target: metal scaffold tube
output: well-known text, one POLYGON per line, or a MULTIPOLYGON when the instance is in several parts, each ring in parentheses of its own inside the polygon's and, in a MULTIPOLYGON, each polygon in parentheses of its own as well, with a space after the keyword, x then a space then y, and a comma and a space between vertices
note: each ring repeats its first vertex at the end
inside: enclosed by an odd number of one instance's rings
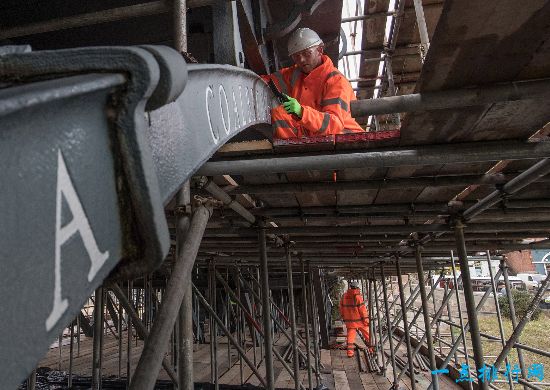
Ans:
POLYGON ((525 171, 514 178, 497 190, 493 192, 468 209, 463 214, 463 218, 469 220, 507 197, 519 191, 528 185, 550 173, 550 159, 543 159, 525 171))
POLYGON ((260 253, 261 296, 262 300, 262 311, 264 330, 264 340, 266 375, 266 388, 269 390, 274 390, 274 384, 275 384, 273 368, 273 355, 272 350, 273 343, 271 322, 271 308, 268 270, 266 240, 266 235, 263 221, 259 223, 258 237, 260 253))
POLYGON ((378 332, 377 355, 377 359, 380 351, 381 361, 381 367, 382 369, 381 374, 384 375, 386 374, 385 351, 384 346, 384 342, 382 336, 381 312, 379 305, 379 300, 377 286, 377 282, 374 278, 373 284, 375 299, 374 299, 376 310, 377 316, 376 314, 377 324, 376 328, 378 332))
MULTIPOLYGON (((109 287, 126 311, 129 317, 128 324, 128 334, 127 367, 127 377, 130 378, 130 371, 131 367, 130 363, 132 358, 131 349, 132 333, 132 325, 133 325, 139 338, 143 339, 147 339, 149 333, 146 327, 139 317, 135 307, 128 298, 131 294, 126 295, 117 283, 111 283, 109 287)), ((163 358, 162 365, 174 384, 177 384, 177 376, 167 358, 163 358)), ((131 282, 129 282, 128 290, 132 291, 131 282)))
POLYGON ((533 314, 537 308, 539 303, 542 299, 547 289, 550 284, 550 272, 545 279, 539 287, 535 295, 529 305, 524 316, 514 329, 512 334, 499 354, 495 361, 494 366, 497 370, 517 341, 518 341, 521 334, 527 323, 530 321, 533 314))
MULTIPOLYGON (((122 358, 123 342, 122 338, 123 320, 123 310, 120 302, 118 302, 117 309, 117 314, 116 323, 118 343, 118 377, 121 378, 122 376, 122 358)), ((109 294, 109 302, 112 302, 111 296, 109 294)), ((112 304, 114 310, 114 301, 112 304)))
MULTIPOLYGON (((302 182, 294 183, 283 183, 273 187, 269 184, 261 185, 243 185, 230 190, 232 194, 271 193, 287 192, 291 193, 328 190, 361 190, 366 189, 416 187, 422 180, 425 184, 420 187, 438 187, 453 183, 465 182, 467 186, 474 184, 493 186, 505 183, 509 175, 493 174, 495 175, 481 175, 486 177, 480 181, 471 175, 464 180, 465 176, 458 176, 451 180, 438 181, 443 176, 419 177, 405 180, 399 179, 373 180, 365 181, 325 182, 321 185, 302 182), (372 187, 370 183, 375 183, 372 187)), ((433 217, 439 215, 449 215, 453 210, 453 206, 438 202, 430 203, 400 203, 353 206, 341 206, 279 207, 265 207, 254 210, 255 214, 267 217, 274 217, 283 218, 293 216, 299 213, 305 216, 335 216, 368 215, 418 215, 422 217, 433 217)), ((507 199, 506 206, 506 212, 521 212, 532 210, 547 212, 550 205, 550 201, 543 199, 507 199)), ((465 238, 470 239, 477 237, 484 238, 488 237, 474 234, 467 234, 465 238)), ((467 208, 477 203, 472 201, 463 201, 463 205, 467 208)), ((492 208, 489 215, 499 213, 498 209, 492 208)), ((550 180, 546 177, 537 182, 547 182, 550 180)), ((318 241, 318 238, 310 237, 310 241, 318 241)), ((366 240, 378 240, 374 238, 362 238, 366 240)), ((397 239, 400 237, 388 237, 388 239, 397 239)), ((330 240, 339 240, 338 236, 330 240)), ((233 214, 229 210, 227 214, 233 214)), ((218 237, 219 241, 224 239, 218 237)))
POLYGON ((256 217, 235 200, 234 200, 222 189, 211 180, 213 179, 202 178, 203 188, 213 196, 222 202, 250 223, 252 224, 256 222, 256 217))
POLYGON ((550 79, 511 82, 482 87, 419 93, 399 96, 392 96, 375 99, 361 100, 351 103, 351 110, 354 117, 362 116, 433 110, 484 105, 493 103, 531 99, 540 99, 548 97, 550 93, 550 79))
MULTIPOLYGON (((217 279, 223 286, 225 290, 234 301, 241 310, 250 323, 258 332, 261 337, 264 337, 264 334, 259 326, 255 321, 252 315, 246 308, 235 293, 219 273, 215 270, 215 275, 217 279)), ((293 378, 298 381, 298 388, 302 389, 304 388, 299 382, 299 373, 297 374, 293 371, 289 367, 286 362, 277 350, 277 349, 274 345, 272 348, 273 353, 291 376, 293 378)), ((283 330, 282 326, 277 323, 278 327, 283 330)), ((286 333, 286 336, 290 338, 286 333)))
MULTIPOLYGON (((484 365, 484 359, 481 338, 479 332, 479 325, 477 317, 477 313, 471 278, 469 268, 468 260, 463 231, 464 226, 461 221, 456 221, 454 225, 456 242, 459 259, 464 294, 469 323, 469 329, 476 368, 476 372, 482 372, 484 365)), ((488 381, 482 380, 484 381, 478 381, 478 385, 481 389, 486 390, 488 389, 488 381)))
POLYGON ((267 383, 254 364, 248 357, 245 350, 240 346, 238 342, 229 331, 225 326, 223 322, 217 315, 213 309, 202 295, 195 285, 192 286, 193 291, 199 302, 207 311, 213 318, 222 331, 224 332, 228 339, 238 351, 254 374, 258 379, 263 386, 267 387, 267 383))
POLYGON ((362 283, 363 293, 366 289, 367 293, 367 297, 366 301, 368 302, 368 308, 369 328, 370 344, 366 347, 371 347, 375 345, 377 337, 373 327, 375 327, 374 320, 374 301, 372 283, 371 281, 363 277, 362 278, 362 283))
MULTIPOLYGON (((191 390, 194 388, 193 375, 193 301, 191 285, 192 281, 192 272, 189 272, 185 286, 186 290, 179 312, 178 325, 178 351, 177 355, 178 371, 178 390, 191 390)), ((176 195, 177 228, 176 233, 176 258, 181 257, 185 241, 190 224, 191 206, 190 185, 187 181, 176 195)))
POLYGON ((306 340, 305 340, 307 352, 306 356, 307 366, 308 384, 310 390, 312 387, 312 381, 311 358, 311 350, 310 341, 308 305, 307 295, 306 278, 304 259, 300 257, 301 274, 302 294, 302 307, 304 323, 304 327, 306 340))
MULTIPOLYGON (((121 288, 116 284, 110 286, 113 292, 126 311, 127 315, 127 341, 126 364, 126 386, 129 387, 131 375, 132 375, 131 369, 132 353, 133 327, 133 320, 140 320, 129 298, 131 299, 133 291, 133 282, 128 280, 127 293, 127 297, 121 288)), ((177 379, 175 373, 172 372, 173 375, 167 370, 172 380, 177 384, 177 379)), ((163 367, 171 368, 166 359, 163 359, 163 367)), ((144 334, 148 333, 142 323, 142 330, 144 334)))
MULTIPOLYGON (((466 342, 466 330, 463 317, 462 310, 462 306, 459 295, 458 286, 458 281, 456 273, 456 267, 455 262, 454 253, 452 250, 450 253, 452 270, 453 276, 453 286, 457 303, 457 307, 461 331, 460 336, 460 340, 462 341, 464 353, 464 358, 467 365, 469 368, 469 359, 468 350, 466 342)), ((452 353, 450 351, 448 356, 450 356, 456 352, 455 344, 457 346, 460 344, 458 339, 452 344, 455 349, 452 353)), ((472 382, 468 382, 468 386, 470 390, 474 389, 473 388, 472 382)))
POLYGON ((351 153, 335 153, 284 157, 256 158, 242 160, 220 161, 213 161, 205 163, 199 170, 199 174, 212 176, 227 174, 249 175, 295 171, 313 170, 318 171, 369 167, 376 168, 386 168, 406 165, 411 166, 484 162, 506 160, 546 158, 550 153, 550 142, 495 141, 483 142, 458 143, 451 145, 435 145, 419 146, 380 151, 371 151, 351 153))
MULTIPOLYGON (((314 355, 314 362, 316 382, 317 387, 321 386, 320 367, 320 358, 319 337, 320 339, 319 330, 319 316, 315 299, 315 292, 314 288, 313 283, 309 283, 308 295, 311 312, 313 333, 314 355)), ((311 277, 312 273, 310 265, 308 261, 308 273, 311 277)))
MULTIPOLYGON (((506 297, 507 297, 509 305, 510 317, 513 329, 517 328, 517 319, 515 310, 515 306, 511 290, 510 285, 508 274, 508 265, 507 267, 504 257, 500 261, 500 269, 502 272, 505 284, 506 297)), ((521 371, 524 378, 526 377, 525 366, 523 356, 523 351, 518 348, 517 353, 521 371)))
POLYGON ((422 266, 421 248, 417 245, 415 248, 416 263, 418 275, 418 284, 420 288, 420 292, 425 329, 426 341, 428 349, 428 355, 430 363, 430 368, 432 372, 432 385, 435 390, 439 390, 439 382, 438 377, 435 371, 437 369, 436 365, 431 328, 429 316, 429 312, 427 304, 428 300, 426 292, 423 264, 422 266))
MULTIPOLYGON (((260 301, 261 299, 260 297, 248 283, 239 276, 239 284, 242 284, 247 290, 247 291, 251 293, 251 298, 260 301)), ((291 342, 291 337, 278 320, 273 312, 271 312, 271 317, 274 322, 282 332, 285 337, 291 342)), ((296 336, 299 341, 306 345, 306 340, 305 342, 297 332, 296 336)), ((298 353, 303 357, 306 358, 306 354, 303 353, 301 349, 298 349, 298 353)), ((251 280, 255 282, 259 287, 259 282, 251 275, 251 280)), ((269 299, 273 307, 275 307, 279 310, 274 303, 272 298, 269 299)), ((260 336, 262 334, 259 329, 260 336)))
POLYGON ((414 0, 414 5, 416 17, 417 24, 419 32, 421 44, 421 57, 423 63, 430 44, 429 39, 424 12, 424 8, 421 0, 414 0))
MULTIPOLYGON (((238 317, 237 325, 238 341, 240 346, 246 348, 246 338, 244 330, 245 326, 245 318, 244 314, 245 310, 239 305, 237 312, 237 319, 238 317)), ((235 265, 238 273, 235 280, 236 284, 238 301, 240 302, 240 299, 242 295, 241 290, 241 285, 239 281, 240 273, 240 269, 238 268, 238 264, 235 265)), ((239 365, 240 383, 242 387, 244 381, 243 374, 243 357, 239 353, 239 365)))
MULTIPOLYGON (((439 342, 439 352, 441 356, 443 354, 442 350, 440 326, 440 321, 436 321, 436 328, 435 337, 439 342)), ((435 291, 435 285, 433 282, 431 271, 428 274, 428 280, 429 280, 432 291, 435 291)), ((436 299, 435 294, 432 294, 432 299, 434 313, 436 310, 436 299)), ((448 297, 446 295, 446 301, 450 300, 451 295, 450 293, 448 297)), ((444 304, 442 305, 440 309, 440 310, 442 314, 444 304)))
MULTIPOLYGON (((418 296, 419 294, 419 286, 417 286, 407 300, 405 304, 408 309, 414 302, 418 296)), ((399 322, 402 318, 403 317, 403 313, 401 310, 398 315, 394 316, 393 320, 392 321, 392 327, 396 327, 399 322)), ((390 305, 390 310, 392 310, 397 302, 398 301, 397 299, 393 299, 391 304, 390 305)), ((405 288, 410 285, 410 278, 404 286, 404 288, 405 288)))
MULTIPOLYGON (((69 361, 68 384, 68 388, 72 387, 73 377, 74 352, 74 331, 75 321, 72 321, 70 327, 70 351, 69 361)), ((119 331, 119 343, 121 343, 122 342, 121 331, 119 331)), ((119 350, 119 361, 121 358, 121 350, 119 350)), ((120 373, 120 369, 119 368, 119 373, 120 373)), ((121 327, 118 328, 121 329, 121 327)), ((120 374, 119 375, 120 378, 120 374)))
MULTIPOLYGON (((393 73, 392 62, 392 56, 388 55, 384 57, 385 62, 386 72, 388 80, 388 90, 392 97, 396 95, 396 91, 393 73)), ((400 115, 401 114, 397 113, 393 115, 395 119, 395 125, 399 128, 401 125, 401 120, 400 115)), ((404 4, 404 0, 402 0, 399 5, 400 7, 404 4)), ((397 17, 397 21, 401 20, 397 17)), ((396 25, 397 29, 399 27, 396 25)))
MULTIPOLYGON (((413 298, 407 303, 407 309, 409 309, 413 305, 420 292, 417 293, 417 294, 409 298, 413 298)), ((402 313, 398 313, 400 314, 394 318, 397 320, 393 322, 393 324, 394 328, 398 324, 402 317, 402 313)), ((416 321, 420 315, 420 312, 417 312, 414 316, 411 322, 410 321, 411 326, 416 323, 416 321)), ((405 339, 405 338, 404 334, 399 340, 397 344, 396 350, 399 349, 399 348, 405 339)), ((433 294, 434 290, 432 288, 428 294, 427 299, 431 299, 430 298, 433 294)), ((403 376, 400 372, 399 377, 403 376)), ((422 338, 422 342, 423 340, 425 338, 422 338)), ((417 285, 417 289, 419 290, 417 285)), ((438 281, 440 280, 439 278, 438 281)))
MULTIPOLYGON (((449 301, 452 295, 452 291, 448 291, 444 296, 441 303, 440 307, 434 315, 433 318, 429 324, 430 328, 439 324, 441 316, 444 310, 445 306, 449 301)), ((427 336, 427 333, 424 333, 421 338, 414 350, 413 356, 416 356, 420 349, 427 336)), ((417 310, 410 324, 411 327, 416 324, 416 322, 422 312, 417 310)), ((431 285, 431 289, 427 296, 428 301, 432 297, 435 290, 434 285, 431 285)), ((398 349, 401 344, 405 338, 405 335, 403 335, 400 340, 396 348, 398 349)), ((403 376, 404 370, 399 375, 398 380, 403 376)), ((429 385, 433 387, 433 382, 429 385)), ((434 308, 435 311, 435 305, 434 308)))
MULTIPOLYGON (((454 353, 459 350, 459 345, 461 340, 464 340, 464 346, 465 344, 465 337, 466 333, 464 333, 470 329, 470 324, 466 323, 463 327, 463 332, 461 332, 461 339, 457 339, 451 348, 443 362, 438 369, 443 369, 447 367, 454 353)), ((491 290, 487 289, 484 294, 479 301, 477 305, 474 310, 477 312, 481 310, 489 296, 491 295, 491 290)), ((462 273, 458 278, 455 278, 455 283, 452 290, 454 290, 457 292, 456 286, 459 284, 462 277, 462 273)), ((464 349, 465 359, 469 367, 469 356, 466 349, 464 349)), ((502 274, 501 270, 495 275, 494 280, 498 280, 502 274)), ((427 390, 433 389, 431 383, 427 390)), ((455 258, 451 257, 452 261, 454 265, 454 259, 455 258)), ((439 313, 437 313, 436 318, 439 318, 439 313)), ((434 317, 433 323, 435 323, 435 319, 434 317)))
POLYGON ((33 369, 26 382, 27 388, 29 390, 36 390, 36 384, 37 380, 36 375, 37 377, 37 373, 36 369, 33 369))
MULTIPOLYGON (((414 225, 400 224, 398 225, 328 226, 299 226, 267 227, 265 232, 277 234, 308 235, 316 234, 321 235, 348 235, 395 234, 426 233, 450 233, 453 229, 447 224, 426 224, 414 225)), ((529 234, 538 234, 545 237, 550 227, 550 221, 534 222, 510 222, 505 224, 485 223, 475 223, 469 224, 469 230, 473 232, 485 233, 508 232, 525 232, 529 234)), ((253 233, 257 233, 256 229, 248 228, 230 227, 232 228, 212 228, 207 231, 209 238, 216 234, 228 234, 248 237, 253 233)), ((546 241, 540 243, 507 245, 502 243, 499 247, 509 250, 534 249, 543 249, 548 247, 550 243, 546 241)), ((446 253, 453 248, 450 243, 441 245, 431 244, 425 247, 424 252, 446 253)), ((377 252, 381 250, 374 246, 366 246, 362 252, 377 252)), ((405 251, 411 248, 396 245, 392 250, 405 251)), ((314 257, 319 257, 319 253, 304 250, 302 254, 307 255, 314 253, 314 257)), ((486 246, 475 246, 481 250, 487 250, 486 246)), ((382 252, 388 252, 388 248, 383 247, 382 252)), ((276 253, 277 257, 282 257, 282 253, 276 253)), ((328 254, 335 251, 327 250, 328 254)))
MULTIPOLYGON (((171 12, 170 9, 165 1, 159 0, 158 1, 146 2, 139 4, 109 9, 44 21, 18 26, 14 26, 3 30, 0 35, 0 40, 50 32, 104 23, 120 21, 126 19, 143 17, 171 12)), ((189 8, 204 6, 212 4, 210 0, 188 0, 187 3, 189 8)))
MULTIPOLYGON (((450 300, 447 303, 447 315, 448 321, 454 324, 455 324, 453 317, 450 300)), ((447 281, 445 281, 444 284, 444 293, 446 296, 449 291, 449 286, 447 281)), ((451 345, 455 343, 456 339, 456 337, 453 331, 451 329, 451 345)), ((458 356, 456 352, 454 354, 454 362, 457 367, 458 365, 458 356)))
MULTIPOLYGON (((500 341, 503 348, 505 345, 505 339, 504 328, 502 320, 500 306, 498 300, 497 289, 496 289, 492 266, 491 261, 490 252, 488 251, 486 252, 488 267, 489 274, 491 281, 491 288, 493 296, 497 317, 498 325, 499 327, 500 341)), ((513 383, 513 379, 511 375, 508 375, 508 378, 507 378, 510 390, 513 390, 514 386, 513 383)), ((505 360, 506 364, 510 364, 507 358, 505 360)), ((523 376, 525 377, 525 372, 523 372, 523 376)))
POLYGON ((393 381, 392 388, 396 390, 399 388, 397 380, 397 371, 395 357, 395 353, 393 341, 393 328, 390 319, 388 300, 387 288, 385 275, 384 270, 384 266, 382 263, 380 266, 381 277, 381 281, 383 289, 384 304, 385 310, 386 320, 386 324, 390 349, 390 355, 392 367, 393 377, 393 381))
MULTIPOLYGON (((232 306, 233 302, 227 297, 225 297, 224 313, 225 315, 225 323, 226 327, 231 328, 232 318, 232 306)), ((232 367, 231 350, 231 343, 227 342, 227 360, 228 358, 226 372, 232 367)), ((226 277, 228 280, 228 271, 226 268, 226 277)))
MULTIPOLYGON (((190 287, 186 286, 187 290, 184 296, 180 309, 177 327, 177 358, 178 384, 180 389, 193 389, 194 384, 193 379, 193 322, 192 311, 193 307, 192 296, 192 292, 190 287)), ((192 283, 192 279, 189 277, 189 283, 192 283)))
MULTIPOLYGON (((261 338, 258 338, 257 340, 259 347, 259 362, 261 363, 264 359, 264 343, 262 342, 263 338, 259 333, 256 334, 261 338)), ((262 310, 262 300, 260 296, 261 294, 261 286, 259 282, 257 284, 257 289, 255 292, 257 296, 258 297, 256 302, 259 306, 260 310, 262 310)), ((255 269, 255 274, 256 280, 260 280, 260 268, 255 266, 254 271, 255 269)))
POLYGON ((174 27, 174 43, 175 49, 179 52, 187 52, 187 12, 188 0, 174 0, 173 3, 174 27))
MULTIPOLYGON (((178 390, 191 390, 194 388, 193 373, 193 297, 191 285, 192 283, 192 272, 189 272, 188 282, 185 285, 186 290, 184 296, 179 312, 177 323, 177 358, 178 390)), ((191 206, 191 199, 190 182, 186 181, 176 195, 176 210, 177 214, 176 231, 176 258, 180 257, 181 253, 190 224, 191 206)), ((173 21, 174 47, 180 53, 187 52, 187 7, 190 3, 186 0, 174 0, 172 4, 173 10, 173 21)))
MULTIPOLYGON (((218 364, 217 360, 218 356, 217 349, 218 344, 217 343, 218 337, 217 324, 212 313, 209 317, 209 325, 210 341, 209 345, 210 349, 210 360, 211 382, 214 386, 215 390, 219 390, 219 385, 218 381, 219 377, 218 372, 218 364)), ((214 262, 210 261, 208 265, 208 298, 210 306, 212 307, 215 315, 217 305, 217 290, 215 274, 216 270, 214 262)))
POLYGON ((199 205, 194 211, 190 227, 179 258, 177 260, 164 294, 162 304, 159 309, 148 338, 145 343, 141 357, 131 382, 130 390, 150 390, 154 385, 157 378, 166 348, 186 291, 180 287, 187 281, 193 266, 207 222, 211 214, 211 206, 199 205))
MULTIPOLYGON (((411 390, 415 390, 416 387, 416 383, 414 367, 414 358, 412 349, 411 345, 410 330, 409 324, 407 318, 407 308, 404 293, 404 289, 402 279, 402 275, 400 263, 398 256, 396 258, 397 277, 398 283, 399 296, 401 303, 401 308, 403 324, 403 328, 405 335, 406 344, 409 369, 409 375, 411 383, 411 390)), ((406 367, 403 367, 402 371, 406 371, 406 367)))
POLYGON ((294 378, 294 384, 295 390, 300 390, 299 366, 298 343, 297 338, 296 319, 295 312, 294 291, 294 287, 291 256, 288 242, 285 246, 286 257, 287 261, 287 277, 289 300, 289 307, 290 313, 289 313, 291 329, 293 356, 294 378))
MULTIPOLYGON (((100 287, 95 290, 94 314, 93 350, 92 373, 92 390, 100 390, 102 386, 101 384, 102 380, 101 378, 102 366, 103 341, 104 309, 104 292, 103 287, 100 287)), ((61 347, 60 343, 59 347, 61 347)))
MULTIPOLYGON (((399 189, 404 187, 411 188, 464 186, 477 184, 490 186, 506 183, 510 175, 496 174, 482 174, 470 175, 444 175, 403 178, 399 178, 344 181, 299 182, 268 184, 243 184, 230 189, 231 195, 242 194, 291 194, 299 192, 306 192, 334 190, 336 191, 353 190, 399 189)), ((356 206, 338 206, 338 212, 345 212, 346 208, 354 210, 369 209, 376 210, 399 211, 400 206, 392 207, 385 205, 356 206)), ((221 190, 214 192, 210 190, 211 184, 206 190, 213 195, 220 194, 215 197, 229 206, 233 201, 230 196, 221 190)), ((305 213, 309 210, 315 211, 315 208, 306 208, 301 209, 305 213)), ((415 206, 415 212, 421 211, 422 205, 417 208, 415 206)), ((404 210, 410 212, 411 208, 409 204, 404 210)), ((444 206, 435 211, 441 212, 444 206)), ((279 210, 275 207, 272 212, 279 210)), ((324 210, 330 210, 326 206, 324 210)), ((432 210, 435 205, 431 205, 432 210)), ((283 209, 288 212, 288 208, 283 209)))

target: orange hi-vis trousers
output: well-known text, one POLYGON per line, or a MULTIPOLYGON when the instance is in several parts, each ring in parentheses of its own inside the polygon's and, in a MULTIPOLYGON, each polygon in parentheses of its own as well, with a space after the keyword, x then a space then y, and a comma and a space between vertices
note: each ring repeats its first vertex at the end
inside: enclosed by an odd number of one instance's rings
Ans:
POLYGON ((369 329, 365 326, 366 327, 351 328, 347 328, 347 356, 351 357, 354 356, 355 342, 356 335, 357 331, 361 332, 361 333, 365 340, 367 344, 367 348, 370 344, 369 329))

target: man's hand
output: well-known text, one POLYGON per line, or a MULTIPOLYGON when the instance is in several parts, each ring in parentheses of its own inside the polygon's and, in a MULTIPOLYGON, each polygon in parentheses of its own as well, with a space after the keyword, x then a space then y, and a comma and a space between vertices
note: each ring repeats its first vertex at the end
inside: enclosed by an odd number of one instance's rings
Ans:
POLYGON ((288 101, 283 103, 283 106, 287 113, 296 115, 301 118, 302 116, 302 107, 298 101, 294 98, 287 95, 285 95, 288 99, 288 101))

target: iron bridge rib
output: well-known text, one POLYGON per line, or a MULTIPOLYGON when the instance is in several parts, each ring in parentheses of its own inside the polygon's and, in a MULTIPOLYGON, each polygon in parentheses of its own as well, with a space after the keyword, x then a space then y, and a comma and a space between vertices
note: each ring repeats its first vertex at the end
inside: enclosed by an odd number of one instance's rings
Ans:
POLYGON ((270 111, 274 101, 271 93, 265 83, 254 72, 226 65, 188 65, 188 82, 182 94, 172 103, 151 112, 148 137, 157 171, 162 198, 166 204, 181 186, 188 179, 228 140, 243 130, 253 126, 270 124, 270 111))
POLYGON ((164 260, 170 245, 164 206, 184 182, 231 137, 250 127, 270 123, 271 92, 256 74, 240 68, 217 65, 187 65, 179 53, 166 46, 88 48, 9 54, 0 56, 0 151, 1 187, 9 190, 2 193, 0 234, 0 290, 5 298, 2 310, 13 314, 0 319, 1 378, 4 388, 13 388, 29 375, 56 336, 76 315, 87 297, 109 277, 128 278, 153 271, 164 260), (20 332, 21 324, 26 324, 24 333, 20 332), (23 337, 25 342, 13 342, 23 337))

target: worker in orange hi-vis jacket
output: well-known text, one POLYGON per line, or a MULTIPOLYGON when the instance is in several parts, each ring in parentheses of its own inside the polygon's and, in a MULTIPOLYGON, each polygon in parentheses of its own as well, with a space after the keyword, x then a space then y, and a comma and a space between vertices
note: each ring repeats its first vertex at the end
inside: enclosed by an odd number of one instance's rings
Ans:
POLYGON ((367 348, 370 344, 369 329, 369 320, 367 310, 364 304, 362 296, 357 282, 351 280, 350 284, 350 288, 345 292, 340 301, 339 310, 347 329, 347 357, 353 357, 355 346, 354 344, 357 331, 361 332, 367 344, 367 348))
POLYGON ((286 95, 286 102, 271 111, 274 138, 283 139, 313 136, 365 132, 350 114, 350 101, 357 100, 350 83, 334 66, 330 58, 323 54, 324 44, 316 32, 307 28, 299 28, 293 32, 288 41, 288 52, 295 65, 280 70, 272 74, 262 77, 267 83, 271 78, 282 93, 286 95))

